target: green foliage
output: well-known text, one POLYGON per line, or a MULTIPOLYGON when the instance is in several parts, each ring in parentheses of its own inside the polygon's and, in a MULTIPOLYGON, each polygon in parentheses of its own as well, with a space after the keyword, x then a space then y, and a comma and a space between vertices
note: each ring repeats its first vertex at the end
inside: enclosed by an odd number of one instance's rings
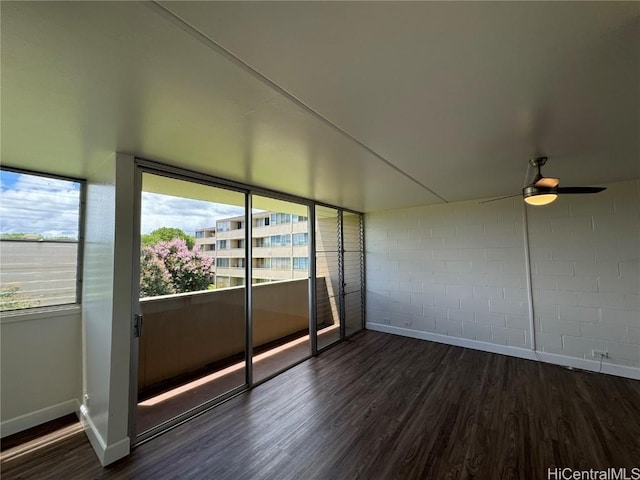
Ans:
POLYGON ((19 293, 20 287, 16 285, 12 285, 8 286, 4 286, 0 287, 0 311, 14 310, 34 307, 39 305, 39 301, 37 300, 30 299, 24 295, 19 293))
POLYGON ((77 238, 66 236, 45 236, 39 233, 25 233, 19 232, 17 233, 6 233, 0 234, 0 240, 13 240, 36 241, 63 241, 76 242, 77 238))
POLYGON ((34 240, 39 241, 44 239, 43 235, 35 233, 5 233, 0 235, 0 239, 5 240, 34 240))
POLYGON ((195 242, 195 238, 192 236, 187 234, 181 229, 173 227, 161 227, 148 234, 143 234, 141 237, 142 247, 150 247, 154 246, 160 242, 168 242, 176 238, 184 240, 189 250, 193 249, 195 242))

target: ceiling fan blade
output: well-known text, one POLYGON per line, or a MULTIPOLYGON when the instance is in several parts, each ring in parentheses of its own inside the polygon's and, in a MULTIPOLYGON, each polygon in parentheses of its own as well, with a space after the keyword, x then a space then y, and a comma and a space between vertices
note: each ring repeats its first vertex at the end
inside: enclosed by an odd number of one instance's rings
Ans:
POLYGON ((557 193, 562 194, 589 194, 598 193, 602 191, 606 190, 606 187, 557 187, 557 193))
POLYGON ((505 199, 511 198, 519 196, 522 196, 522 194, 518 193, 520 194, 517 194, 506 196, 495 198, 479 202, 478 203, 480 204, 492 202, 505 199))
POLYGON ((559 183, 559 179, 558 178, 550 177, 541 177, 535 181, 534 186, 538 188, 553 188, 557 187, 559 183))

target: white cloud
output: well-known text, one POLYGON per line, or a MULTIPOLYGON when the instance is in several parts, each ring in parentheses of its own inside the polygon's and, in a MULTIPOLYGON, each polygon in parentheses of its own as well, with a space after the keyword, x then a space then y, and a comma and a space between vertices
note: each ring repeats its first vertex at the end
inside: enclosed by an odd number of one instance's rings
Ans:
POLYGON ((79 184, 72 182, 2 171, 2 183, 0 199, 0 233, 38 233, 47 237, 62 236, 77 238, 78 234, 79 190, 79 184))
MULTIPOLYGON (((78 238, 79 192, 79 183, 57 180, 48 178, 2 171, 2 181, 0 201, 0 233, 39 233, 46 237, 63 236, 78 238)), ((193 236, 196 229, 214 226, 217 220, 243 214, 245 209, 235 206, 142 192, 141 233, 148 233, 160 227, 176 227, 193 236)))
POLYGON ((141 232, 148 233, 160 227, 176 227, 193 236, 196 229, 214 226, 217 220, 243 214, 244 209, 236 206, 208 202, 143 192, 142 197, 141 232))

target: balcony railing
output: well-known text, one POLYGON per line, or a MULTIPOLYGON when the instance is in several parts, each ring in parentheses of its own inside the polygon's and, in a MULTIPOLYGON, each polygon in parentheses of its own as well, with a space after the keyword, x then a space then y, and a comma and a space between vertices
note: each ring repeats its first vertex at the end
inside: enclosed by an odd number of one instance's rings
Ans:
MULTIPOLYGON (((244 287, 233 287, 224 289, 147 298, 140 301, 142 312, 144 316, 144 333, 140 339, 138 388, 142 391, 153 385, 200 370, 205 366, 244 354, 245 332, 244 287)), ((258 347, 308 329, 308 278, 292 280, 253 285, 253 346, 258 347)), ((326 286, 317 290, 325 297, 319 300, 319 304, 326 304, 330 301, 326 294, 326 286)), ((318 278, 319 283, 324 285, 324 279, 318 278)))

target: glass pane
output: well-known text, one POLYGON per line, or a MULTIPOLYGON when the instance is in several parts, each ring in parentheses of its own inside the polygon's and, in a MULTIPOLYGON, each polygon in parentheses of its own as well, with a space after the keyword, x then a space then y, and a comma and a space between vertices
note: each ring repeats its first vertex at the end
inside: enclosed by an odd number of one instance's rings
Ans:
POLYGON ((244 241, 244 193, 237 192, 145 173, 143 179, 141 224, 140 309, 144 317, 143 335, 139 338, 137 432, 142 433, 246 383, 245 360, 245 342, 244 241))
POLYGON ((356 332, 363 328, 362 304, 361 291, 356 292, 345 295, 345 332, 346 336, 356 332))
POLYGON ((345 293, 350 293, 362 290, 361 267, 361 256, 360 252, 344 252, 344 283, 345 293))
POLYGON ((344 302, 345 306, 345 334, 349 335, 363 328, 362 299, 363 277, 362 279, 363 267, 363 256, 361 240, 361 215, 348 212, 343 212, 343 243, 345 251, 343 265, 344 292, 345 296, 344 302))
POLYGON ((78 234, 80 213, 80 194, 81 186, 79 182, 51 178, 44 176, 0 170, 0 181, 2 196, 0 207, 0 301, 0 311, 77 303, 78 234))
POLYGON ((317 334, 318 350, 340 340, 339 285, 338 235, 338 210, 317 205, 316 210, 316 298, 317 334))
POLYGON ((360 237, 360 221, 361 215, 349 212, 343 212, 343 240, 344 250, 348 252, 355 252, 361 250, 360 237))
POLYGON ((308 210, 306 206, 261 196, 252 196, 252 254, 253 360, 253 380, 258 382, 310 356, 309 325, 309 259, 308 210))

